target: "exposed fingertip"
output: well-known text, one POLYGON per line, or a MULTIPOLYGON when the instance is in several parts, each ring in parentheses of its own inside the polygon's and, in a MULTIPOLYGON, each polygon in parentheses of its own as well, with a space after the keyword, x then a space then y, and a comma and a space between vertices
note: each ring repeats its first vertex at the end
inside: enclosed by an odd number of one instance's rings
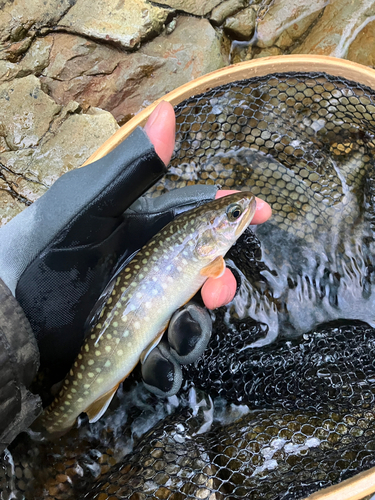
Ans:
POLYGON ((232 272, 228 269, 226 269, 222 277, 215 279, 211 278, 206 281, 202 288, 201 294, 205 305, 208 309, 214 309, 222 306, 232 301, 235 295, 237 287, 236 280, 232 272))
POLYGON ((269 204, 265 201, 259 198, 256 198, 256 210, 253 218, 250 224, 255 225, 260 224, 265 222, 270 218, 272 214, 272 210, 269 204))
POLYGON ((175 115, 173 107, 168 101, 161 101, 151 114, 144 128, 144 129, 150 140, 153 144, 158 155, 167 166, 173 153, 175 138, 175 115))

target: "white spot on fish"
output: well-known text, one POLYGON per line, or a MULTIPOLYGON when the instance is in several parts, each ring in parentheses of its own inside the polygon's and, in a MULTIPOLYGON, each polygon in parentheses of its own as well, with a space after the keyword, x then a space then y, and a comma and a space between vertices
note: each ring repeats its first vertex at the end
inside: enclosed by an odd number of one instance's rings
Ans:
POLYGON ((111 365, 111 361, 109 360, 108 359, 104 365, 104 367, 110 367, 111 365))
POLYGON ((136 329, 140 329, 140 322, 138 321, 137 320, 134 324, 134 328, 136 329))
POLYGON ((123 337, 126 338, 129 334, 129 330, 125 330, 123 334, 123 337))
POLYGON ((105 351, 109 353, 110 351, 111 353, 111 346, 106 346, 105 349, 105 351))

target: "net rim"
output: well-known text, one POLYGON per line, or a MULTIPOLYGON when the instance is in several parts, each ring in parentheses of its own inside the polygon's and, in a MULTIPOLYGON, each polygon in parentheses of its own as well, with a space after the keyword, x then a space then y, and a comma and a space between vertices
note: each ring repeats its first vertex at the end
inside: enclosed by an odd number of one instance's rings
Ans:
MULTIPOLYGON (((168 101, 174 106, 191 97, 208 91, 216 87, 235 82, 274 74, 291 73, 324 73, 333 77, 339 77, 366 86, 375 91, 375 70, 354 62, 333 57, 310 54, 274 56, 248 61, 225 67, 200 77, 179 87, 158 99, 148 106, 115 132, 111 137, 90 156, 82 166, 94 162, 109 153, 139 126, 143 126, 154 109, 162 101, 168 101)), ((374 467, 336 485, 320 490, 309 496, 307 500, 361 500, 366 496, 375 492, 375 467, 374 467)))
POLYGON ((154 109, 161 101, 168 101, 174 106, 195 95, 201 94, 219 86, 238 81, 275 74, 296 72, 301 73, 324 73, 333 77, 341 77, 368 87, 375 91, 375 70, 354 62, 333 57, 310 54, 274 56, 239 63, 225 67, 202 76, 187 83, 162 96, 144 109, 121 127, 89 157, 82 166, 93 162, 103 157, 116 147, 139 126, 143 126, 154 109))

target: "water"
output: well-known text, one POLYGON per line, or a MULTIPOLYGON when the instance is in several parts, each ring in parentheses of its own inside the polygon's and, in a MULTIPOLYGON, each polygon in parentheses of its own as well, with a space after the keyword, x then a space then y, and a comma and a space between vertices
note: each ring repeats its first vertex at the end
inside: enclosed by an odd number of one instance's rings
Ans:
MULTIPOLYGON (((374 326, 374 280, 373 133, 373 99, 366 89, 353 89, 353 84, 321 76, 276 75, 248 83, 239 83, 193 100, 177 118, 177 136, 179 148, 167 177, 157 188, 158 192, 190 183, 214 183, 227 187, 250 190, 270 203, 273 209, 273 219, 253 230, 254 248, 249 252, 231 252, 228 264, 239 274, 241 285, 235 300, 223 311, 228 336, 233 320, 255 320, 261 323, 261 336, 244 343, 237 355, 245 356, 282 337, 299 338, 319 324, 336 319, 360 319, 374 326)), ((22 497, 21 481, 28 475, 33 478, 25 498, 78 498, 91 489, 92 484, 117 462, 131 456, 138 440, 164 421, 175 416, 178 444, 202 439, 220 424, 224 427, 240 421, 251 411, 244 399, 238 399, 245 404, 232 406, 194 389, 187 394, 168 401, 157 401, 138 385, 119 391, 109 412, 96 424, 79 428, 56 443, 39 442, 36 435, 21 438, 11 451, 18 465, 12 470, 7 464, 8 484, 22 497), (194 418, 201 418, 192 435, 188 434, 186 423, 177 418, 190 406, 194 418), (17 466, 22 472, 21 479, 17 477, 17 466)), ((264 447, 252 477, 264 477, 283 469, 285 464, 280 457, 303 456, 321 447, 320 436, 311 435, 299 443, 274 435, 264 447)), ((233 355, 226 376, 241 377, 242 367, 233 355)), ((324 454, 318 456, 324 468, 324 454)), ((252 426, 257 427, 255 411, 252 426)), ((302 420, 305 413, 299 409, 302 420)))

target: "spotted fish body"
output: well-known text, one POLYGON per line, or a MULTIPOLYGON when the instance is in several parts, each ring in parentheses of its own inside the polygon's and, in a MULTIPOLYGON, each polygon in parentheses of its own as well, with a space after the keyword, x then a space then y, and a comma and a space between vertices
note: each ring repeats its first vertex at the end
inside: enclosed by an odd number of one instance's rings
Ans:
POLYGON ((250 223, 255 211, 255 197, 249 192, 233 194, 213 201, 182 214, 155 236, 136 256, 118 276, 113 291, 102 312, 98 323, 87 337, 57 397, 42 417, 42 424, 50 433, 61 433, 70 429, 81 412, 86 412, 91 422, 95 422, 106 410, 120 382, 126 378, 140 360, 141 355, 149 350, 150 346, 155 345, 167 326, 172 313, 189 300, 200 288, 208 277, 220 274, 224 268, 223 257, 250 223))

